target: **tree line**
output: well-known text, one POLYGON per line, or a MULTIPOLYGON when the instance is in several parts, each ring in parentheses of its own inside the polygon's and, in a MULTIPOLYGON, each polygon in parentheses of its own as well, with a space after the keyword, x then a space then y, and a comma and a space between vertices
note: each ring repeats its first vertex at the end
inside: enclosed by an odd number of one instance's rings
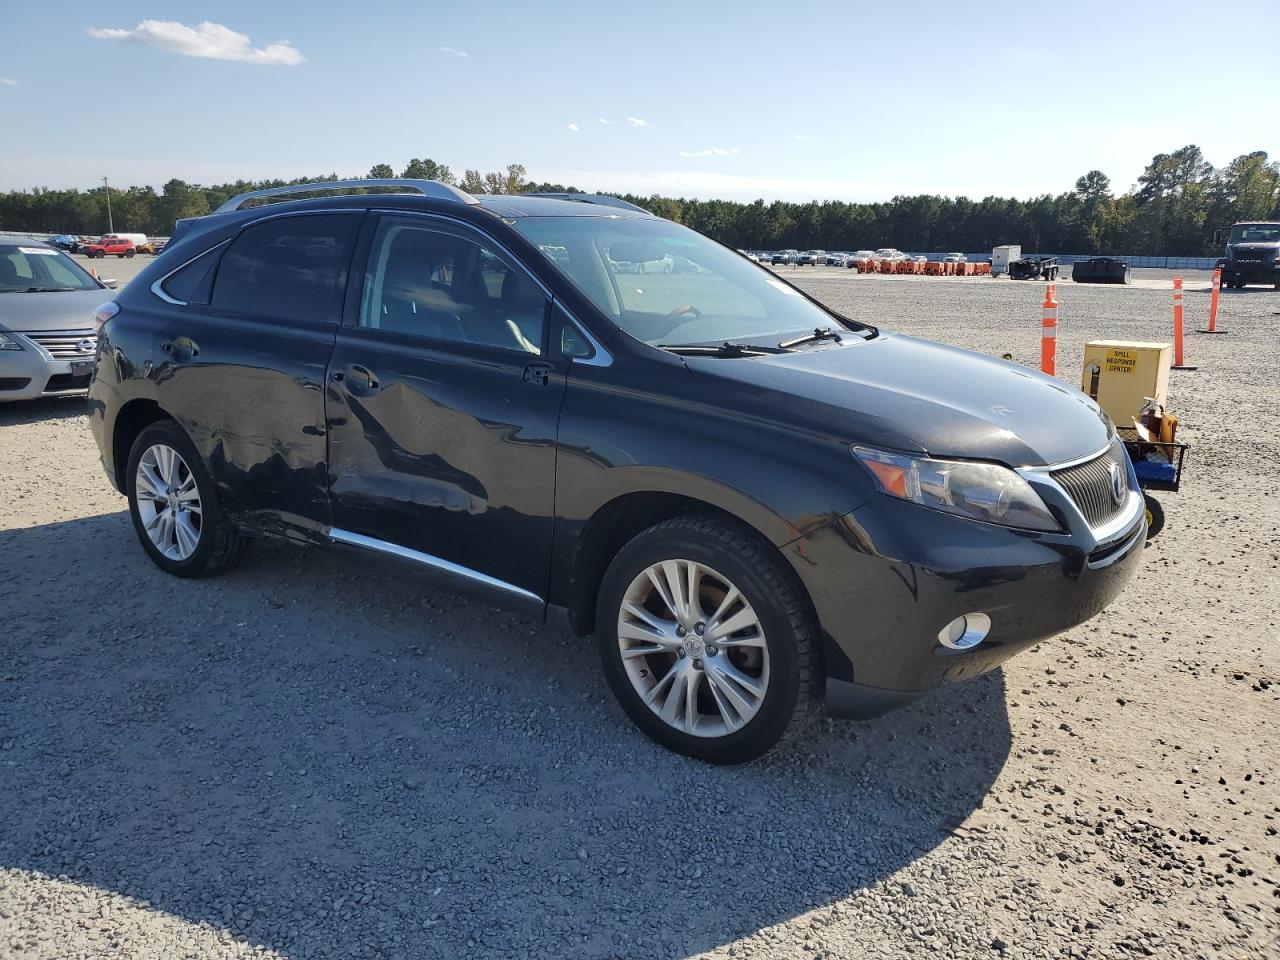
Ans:
MULTIPOLYGON (((1238 220, 1280 219, 1280 168, 1263 150, 1241 155, 1222 167, 1210 165, 1196 145, 1155 155, 1131 189, 1117 195, 1106 175, 1094 169, 1079 178, 1071 191, 1024 200, 991 196, 980 200, 932 195, 898 196, 889 201, 866 203, 831 201, 753 203, 614 194, 662 216, 680 222, 733 246, 745 249, 812 248, 847 250, 890 246, 915 251, 981 251, 1002 243, 1020 243, 1027 252, 1096 253, 1161 256, 1212 256, 1223 246, 1216 235, 1238 220)), ((340 178, 332 174, 294 180, 245 181, 202 187, 173 178, 158 192, 148 185, 109 190, 115 230, 168 235, 176 219, 207 214, 235 194, 260 188, 340 178)), ((103 186, 87 190, 16 190, 0 194, 0 230, 97 235, 107 230, 107 191, 103 186)), ((526 169, 518 163, 490 173, 467 168, 459 178, 449 167, 429 158, 414 158, 399 173, 399 177, 440 180, 472 193, 576 192, 574 186, 528 182, 526 169)), ((367 172, 371 179, 397 176, 391 164, 379 163, 367 172)))

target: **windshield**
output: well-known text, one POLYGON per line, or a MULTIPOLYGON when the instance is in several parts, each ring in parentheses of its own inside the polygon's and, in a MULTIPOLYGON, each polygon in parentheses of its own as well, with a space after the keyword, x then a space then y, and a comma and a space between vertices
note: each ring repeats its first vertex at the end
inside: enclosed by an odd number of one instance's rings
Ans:
POLYGON ((7 244, 0 244, 0 293, 33 291, 31 292, 98 289, 99 285, 92 277, 62 252, 50 247, 7 244))
POLYGON ((766 270, 688 228, 664 220, 599 217, 531 217, 515 220, 514 226, 587 296, 597 307, 631 335, 651 345, 677 346, 734 342, 775 343, 786 336, 839 325, 838 320, 766 270))
POLYGON ((1237 224, 1231 229, 1230 243, 1247 242, 1275 242, 1280 241, 1280 224, 1237 224))

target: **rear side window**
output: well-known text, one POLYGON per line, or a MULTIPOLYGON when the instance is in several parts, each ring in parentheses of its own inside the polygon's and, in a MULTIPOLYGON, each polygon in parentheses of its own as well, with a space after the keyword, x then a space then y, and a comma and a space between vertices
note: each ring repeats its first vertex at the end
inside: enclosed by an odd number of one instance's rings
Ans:
POLYGON ((164 279, 161 284, 161 289, 171 298, 184 304, 189 302, 208 303, 209 283, 214 265, 217 261, 217 255, 225 246, 219 244, 194 259, 164 279))
POLYGON ((338 322, 353 236, 360 218, 348 215, 310 215, 272 219, 246 228, 233 240, 218 264, 210 302, 215 309, 257 316, 318 323, 338 322))

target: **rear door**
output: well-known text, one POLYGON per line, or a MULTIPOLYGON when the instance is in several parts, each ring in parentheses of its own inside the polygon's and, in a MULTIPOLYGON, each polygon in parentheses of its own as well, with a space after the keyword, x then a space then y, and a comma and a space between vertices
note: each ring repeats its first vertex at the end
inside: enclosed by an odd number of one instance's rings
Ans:
POLYGON ((175 306, 162 312, 156 353, 158 402, 180 420, 200 450, 227 505, 243 521, 273 532, 318 539, 331 522, 326 469, 326 432, 323 384, 340 319, 348 270, 362 211, 326 212, 269 217, 246 226, 218 252, 198 260, 160 283, 161 294, 175 306))
POLYGON ((451 221, 426 215, 385 215, 366 228, 371 234, 360 289, 348 295, 349 322, 339 332, 330 367, 329 408, 331 493, 336 537, 379 549, 408 548, 418 562, 506 592, 512 600, 538 603, 546 596, 553 525, 557 422, 565 387, 565 362, 548 351, 549 300, 543 288, 491 238, 451 221))

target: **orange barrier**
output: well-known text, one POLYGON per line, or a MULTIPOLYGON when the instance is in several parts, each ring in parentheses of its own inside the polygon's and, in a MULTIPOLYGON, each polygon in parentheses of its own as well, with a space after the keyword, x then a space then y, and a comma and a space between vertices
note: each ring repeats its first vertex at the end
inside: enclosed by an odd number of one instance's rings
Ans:
POLYGON ((926 275, 935 276, 940 276, 944 274, 945 264, 935 261, 929 261, 924 266, 926 275))
POLYGON ((1175 276, 1173 280, 1174 287, 1173 302, 1174 360, 1171 369, 1178 370, 1196 370, 1195 366, 1184 365, 1183 336, 1183 294, 1182 290, 1183 282, 1181 276, 1175 276))
POLYGON ((980 276, 990 276, 991 272, 991 263, 979 263, 975 265, 975 275, 980 276))
POLYGON ((1041 356, 1041 369, 1044 374, 1054 375, 1056 371, 1057 305, 1056 296, 1056 284, 1048 282, 1043 306, 1041 356))
POLYGON ((1224 334, 1228 331, 1217 329, 1216 324, 1221 283, 1221 268, 1215 268, 1212 280, 1212 288, 1208 329, 1197 330, 1199 333, 1216 334, 1224 334))
POLYGON ((967 276, 975 276, 976 274, 975 268, 976 264, 966 262, 958 265, 958 272, 962 269, 962 275, 967 276))

